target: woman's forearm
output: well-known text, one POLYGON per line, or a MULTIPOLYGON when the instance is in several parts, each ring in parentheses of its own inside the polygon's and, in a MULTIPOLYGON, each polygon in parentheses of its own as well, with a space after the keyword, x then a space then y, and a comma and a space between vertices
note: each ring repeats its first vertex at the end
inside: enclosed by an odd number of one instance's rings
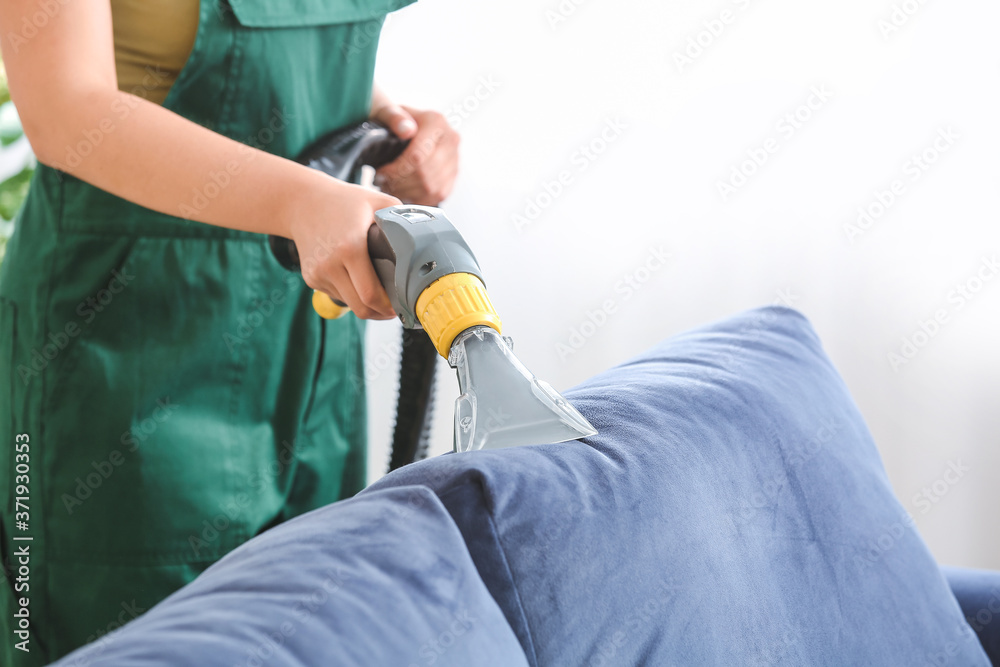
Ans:
MULTIPOLYGON (((47 115, 59 120, 46 127, 26 127, 40 161, 147 208, 201 222, 245 231, 289 235, 288 224, 299 199, 321 191, 327 200, 345 186, 316 171, 217 134, 149 101, 124 92, 100 88, 75 96, 74 109, 49 108, 47 115)), ((280 133, 291 119, 278 113, 271 120, 270 132, 280 133)))
MULTIPOLYGON (((393 197, 339 181, 316 170, 232 140, 200 126, 164 108, 127 93, 98 89, 84 93, 79 91, 64 96, 77 101, 75 110, 51 108, 45 112, 60 120, 43 133, 42 126, 25 123, 25 129, 42 162, 61 169, 93 185, 151 209, 201 222, 240 230, 284 236, 297 242, 304 277, 308 284, 346 302, 361 318, 393 318, 393 310, 368 258, 367 235, 376 209, 400 203, 393 197)), ((294 119, 276 117, 272 133, 281 131, 280 125, 294 119)))

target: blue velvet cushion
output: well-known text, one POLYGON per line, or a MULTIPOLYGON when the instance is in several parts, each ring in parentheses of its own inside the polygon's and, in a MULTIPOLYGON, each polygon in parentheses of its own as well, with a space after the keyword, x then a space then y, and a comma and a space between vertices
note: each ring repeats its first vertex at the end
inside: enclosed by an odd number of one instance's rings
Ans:
POLYGON ((944 567, 942 569, 957 600, 968 622, 975 632, 994 665, 1000 665, 1000 572, 964 568, 944 567))
POLYGON ((427 485, 438 495, 461 529, 480 574, 506 615, 532 665, 901 665, 989 665, 939 569, 892 491, 865 423, 807 321, 793 310, 766 307, 670 339, 642 356, 589 380, 566 395, 601 433, 584 441, 446 456, 400 469, 372 487, 383 490, 399 485, 427 485))
POLYGON ((190 584, 121 629, 57 661, 59 667, 142 666, 255 667, 481 665, 515 667, 527 664, 520 646, 477 573, 459 533, 437 498, 424 487, 403 487, 324 507, 266 532, 226 556, 190 584))

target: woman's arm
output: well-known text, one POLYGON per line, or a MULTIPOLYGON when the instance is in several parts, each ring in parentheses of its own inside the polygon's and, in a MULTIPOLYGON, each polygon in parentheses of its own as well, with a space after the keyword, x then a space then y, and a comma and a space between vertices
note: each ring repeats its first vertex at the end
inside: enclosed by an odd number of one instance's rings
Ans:
POLYGON ((303 260, 303 275, 308 285, 345 301, 361 318, 393 318, 392 308, 367 255, 367 234, 375 210, 400 203, 394 197, 337 181, 312 169, 223 137, 151 102, 117 89, 110 5, 109 1, 57 3, 58 12, 30 38, 21 39, 19 27, 41 8, 35 0, 4 0, 0 5, 0 33, 10 89, 26 134, 40 162, 63 170, 87 182, 147 208, 209 224, 253 232, 275 234, 294 239, 303 260), (220 172, 232 175, 214 199, 194 199, 220 172), (76 149, 84 141, 91 150, 85 157, 76 149))

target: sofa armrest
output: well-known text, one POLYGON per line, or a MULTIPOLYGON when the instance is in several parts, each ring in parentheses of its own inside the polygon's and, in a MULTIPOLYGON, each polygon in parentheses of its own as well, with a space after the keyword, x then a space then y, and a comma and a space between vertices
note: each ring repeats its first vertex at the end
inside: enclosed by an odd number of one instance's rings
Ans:
POLYGON ((943 572, 969 624, 975 632, 985 651, 994 665, 1000 665, 1000 571, 996 571, 951 567, 941 567, 943 572))

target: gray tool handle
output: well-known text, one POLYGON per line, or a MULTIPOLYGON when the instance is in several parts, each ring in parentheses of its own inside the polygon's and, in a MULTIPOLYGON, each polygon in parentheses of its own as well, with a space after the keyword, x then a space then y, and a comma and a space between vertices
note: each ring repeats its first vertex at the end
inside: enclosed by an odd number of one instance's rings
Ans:
POLYGON ((441 209, 429 206, 403 205, 381 209, 375 212, 375 223, 369 231, 368 244, 373 265, 394 309, 405 328, 421 328, 416 313, 416 303, 422 292, 433 282, 444 276, 455 273, 468 273, 477 276, 485 285, 479 265, 472 251, 456 228, 441 209))

